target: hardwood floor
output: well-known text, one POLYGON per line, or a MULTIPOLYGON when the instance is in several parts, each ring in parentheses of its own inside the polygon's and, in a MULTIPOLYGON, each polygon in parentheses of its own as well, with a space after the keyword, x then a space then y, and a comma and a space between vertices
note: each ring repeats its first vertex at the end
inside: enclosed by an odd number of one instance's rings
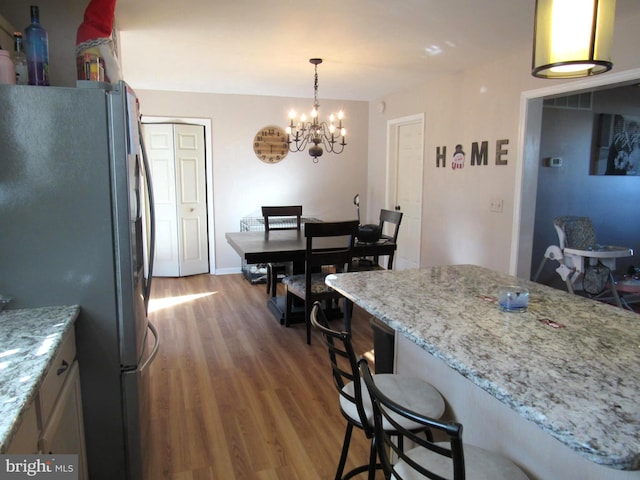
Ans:
MULTIPOLYGON (((280 325, 267 309, 265 285, 252 285, 240 275, 209 276, 202 275, 185 278, 154 278, 150 319, 158 328, 162 347, 150 369, 151 387, 151 440, 148 450, 148 480, 259 479, 334 479, 346 423, 339 411, 337 392, 332 381, 327 353, 313 332, 312 345, 306 345, 304 324, 286 328, 280 325)), ((359 355, 373 348, 373 338, 367 314, 356 307, 353 320, 354 344, 359 355)), ((367 462, 369 442, 361 431, 355 430, 347 469, 367 462)))

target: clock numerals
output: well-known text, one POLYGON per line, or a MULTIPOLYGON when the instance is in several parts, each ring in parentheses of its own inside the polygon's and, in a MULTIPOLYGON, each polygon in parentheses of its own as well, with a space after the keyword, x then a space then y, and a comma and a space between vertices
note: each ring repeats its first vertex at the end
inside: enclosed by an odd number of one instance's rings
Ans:
POLYGON ((280 137, 282 132, 278 129, 274 128, 269 128, 271 129, 265 129, 260 132, 262 136, 270 137, 277 136, 275 137, 280 137))
POLYGON ((262 129, 254 136, 253 147, 254 152, 259 159, 266 163, 278 163, 286 157, 289 151, 289 145, 286 139, 286 133, 282 128, 274 126, 269 126, 262 129))

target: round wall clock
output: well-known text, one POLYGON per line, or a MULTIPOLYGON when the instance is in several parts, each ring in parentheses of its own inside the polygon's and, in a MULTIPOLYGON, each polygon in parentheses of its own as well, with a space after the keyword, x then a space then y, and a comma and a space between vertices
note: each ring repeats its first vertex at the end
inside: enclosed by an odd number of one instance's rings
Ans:
POLYGON ((286 157, 289 151, 286 132, 282 128, 275 126, 268 126, 261 129, 254 137, 253 146, 254 152, 259 159, 266 163, 278 163, 286 157))

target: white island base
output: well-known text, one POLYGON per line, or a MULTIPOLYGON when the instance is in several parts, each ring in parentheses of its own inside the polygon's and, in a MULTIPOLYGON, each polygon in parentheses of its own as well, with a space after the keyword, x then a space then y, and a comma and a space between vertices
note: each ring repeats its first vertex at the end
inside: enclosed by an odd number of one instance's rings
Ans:
POLYGON ((412 376, 426 380, 438 388, 448 402, 445 417, 463 423, 463 438, 466 443, 473 444, 505 455, 519 465, 532 480, 640 480, 640 471, 622 471, 599 465, 581 456, 506 405, 501 402, 446 365, 443 361, 433 356, 397 331, 395 337, 395 371, 400 374, 412 376))

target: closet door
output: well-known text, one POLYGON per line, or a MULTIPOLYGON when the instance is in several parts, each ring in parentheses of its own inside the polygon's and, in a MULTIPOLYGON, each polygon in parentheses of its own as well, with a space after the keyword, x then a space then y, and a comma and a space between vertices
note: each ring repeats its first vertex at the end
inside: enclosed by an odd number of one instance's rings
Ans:
POLYGON ((154 202, 156 214, 156 246, 154 268, 154 276, 168 276, 177 277, 209 272, 205 163, 204 130, 202 126, 181 124, 144 124, 145 144, 151 167, 151 174, 154 190, 154 202))

